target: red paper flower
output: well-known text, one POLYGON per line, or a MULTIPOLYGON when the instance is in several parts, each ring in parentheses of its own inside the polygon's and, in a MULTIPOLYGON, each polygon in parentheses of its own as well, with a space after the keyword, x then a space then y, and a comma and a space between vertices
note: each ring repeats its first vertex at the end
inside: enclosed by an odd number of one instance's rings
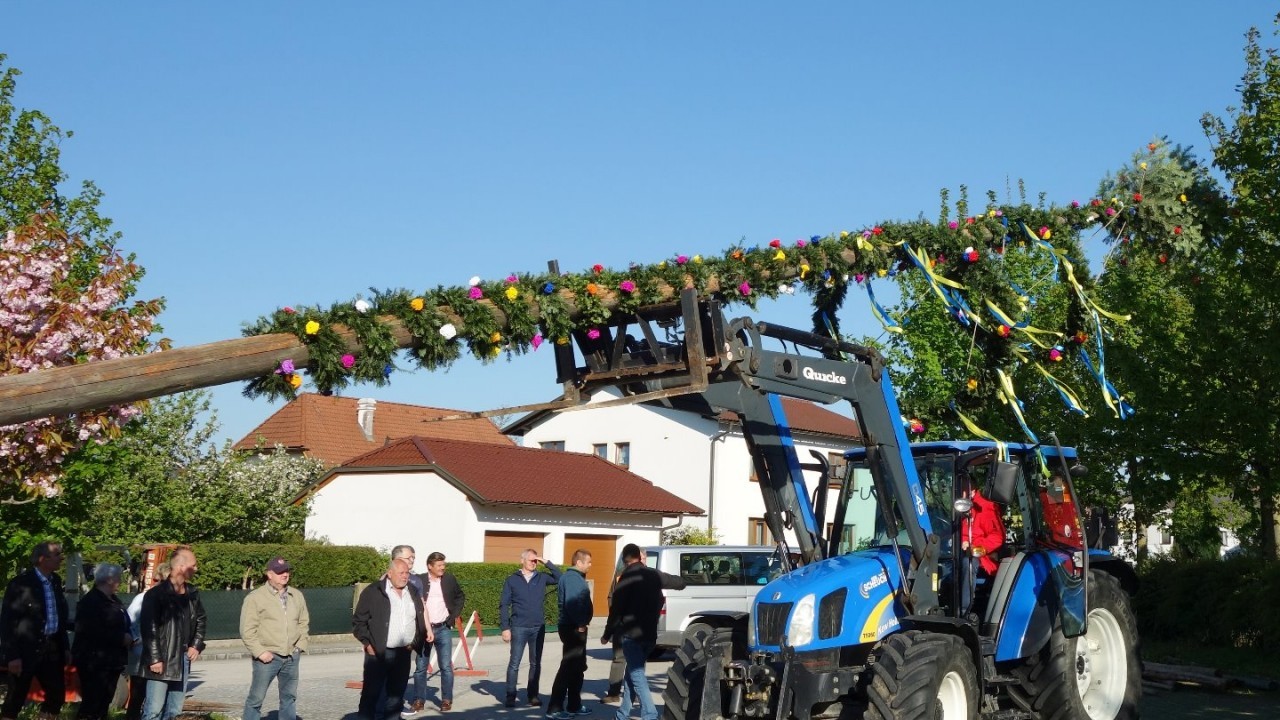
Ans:
POLYGON ((882 227, 876 226, 871 231, 873 235, 880 235, 884 232, 882 227))
POLYGON ((1140 193, 1135 193, 1134 192, 1133 197, 1134 202, 1141 202, 1143 198, 1142 194, 1140 193))
POLYGON ((1011 330, 1010 326, 1001 324, 996 331, 999 336, 1003 338, 1009 337, 1011 330))
POLYGON ((1168 262, 1168 257, 1166 253, 1161 253, 1158 257, 1159 263, 1164 264, 1168 262))
POLYGON ((769 242, 769 246, 775 248, 780 248, 782 244, 780 239, 775 238, 769 242))
POLYGON ((1182 234, 1183 230, 1181 226, 1175 226, 1174 230, 1173 231, 1175 235, 1179 235, 1182 234))
POLYGON ((604 270, 604 266, 600 264, 596 264, 591 267, 594 274, 601 274, 604 270))

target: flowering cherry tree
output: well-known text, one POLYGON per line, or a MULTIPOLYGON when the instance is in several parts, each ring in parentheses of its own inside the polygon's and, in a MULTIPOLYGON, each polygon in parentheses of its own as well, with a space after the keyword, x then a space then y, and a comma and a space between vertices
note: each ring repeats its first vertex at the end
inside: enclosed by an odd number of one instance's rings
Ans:
MULTIPOLYGON (((34 215, 30 223, 5 233, 0 240, 0 375, 36 372, 55 367, 140 354, 167 347, 167 340, 154 345, 149 340, 164 300, 127 302, 144 270, 106 245, 85 243, 80 237, 64 233, 50 215, 34 215)), ((117 434, 121 426, 140 411, 134 405, 119 405, 57 418, 45 418, 16 425, 0 426, 0 496, 13 503, 57 495, 60 466, 69 453, 89 442, 100 442, 117 434)))

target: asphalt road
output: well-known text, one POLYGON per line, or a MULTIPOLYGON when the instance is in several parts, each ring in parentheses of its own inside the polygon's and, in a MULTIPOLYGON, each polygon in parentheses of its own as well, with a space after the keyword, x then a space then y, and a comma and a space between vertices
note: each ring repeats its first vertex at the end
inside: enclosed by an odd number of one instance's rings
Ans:
MULTIPOLYGON (((319 644, 302 660, 298 707, 302 720, 354 720, 360 690, 346 687, 348 682, 360 680, 362 660, 354 640, 319 644)), ((431 690, 427 711, 418 717, 448 716, 468 720, 495 718, 539 720, 545 716, 545 708, 518 707, 508 710, 502 706, 508 649, 499 638, 485 638, 475 655, 477 674, 455 678, 454 710, 443 714, 433 705, 439 685, 437 677, 429 678, 431 690)), ((1144 695, 1141 709, 1142 717, 1160 720, 1280 720, 1280 692, 1240 693, 1212 693, 1186 689, 1158 691, 1144 695)), ((250 675, 250 659, 237 656, 241 646, 209 647, 204 658, 194 664, 187 710, 220 711, 234 717, 240 717, 250 675)), ((614 716, 617 706, 603 706, 598 701, 606 689, 611 650, 592 641, 583 702, 596 711, 590 716, 603 720, 614 716)), ((542 664, 542 693, 548 693, 560 660, 560 645, 554 634, 547 635, 542 664)), ((659 707, 670 658, 649 662, 648 674, 659 707)), ((277 696, 273 685, 263 709, 268 720, 276 720, 277 696)), ((527 668, 522 666, 520 678, 522 684, 527 676, 527 668)))

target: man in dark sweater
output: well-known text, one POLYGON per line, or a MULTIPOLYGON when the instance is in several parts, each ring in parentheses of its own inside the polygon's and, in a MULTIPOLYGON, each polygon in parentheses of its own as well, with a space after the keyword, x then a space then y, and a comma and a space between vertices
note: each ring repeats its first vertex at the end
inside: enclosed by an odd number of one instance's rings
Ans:
POLYGON ((592 565, 592 555, 588 550, 578 549, 571 558, 573 566, 562 574, 558 584, 558 604, 559 610, 558 631, 562 644, 562 659, 552 687, 552 692, 547 709, 547 715, 555 720, 568 720, 575 715, 590 714, 590 710, 584 709, 581 702, 581 694, 587 663, 586 648, 588 628, 593 615, 593 606, 586 575, 592 565))
POLYGON ((425 636, 423 605, 417 590, 409 584, 410 567, 405 559, 393 560, 386 574, 378 581, 369 585, 361 593, 352 617, 353 633, 364 647, 363 681, 358 710, 359 720, 397 720, 409 676, 412 649, 419 646, 425 636))
POLYGON ((16 718, 26 702, 32 679, 38 679, 45 692, 45 699, 41 706, 41 717, 58 717, 65 700, 64 668, 71 661, 68 637, 68 610, 63 591, 62 580, 57 573, 63 562, 62 545, 57 542, 43 542, 35 546, 31 555, 32 565, 8 584, 0 611, 0 652, 7 667, 8 690, 0 716, 6 719, 16 718))
POLYGON ((530 706, 541 706, 538 694, 541 658, 545 634, 545 620, 543 606, 548 586, 557 584, 562 573, 553 563, 544 561, 534 549, 525 549, 521 555, 521 566, 504 583, 499 606, 499 622, 504 642, 511 643, 511 652, 506 677, 506 707, 515 707, 519 667, 525 648, 529 649, 529 667, 527 693, 527 701, 530 706), (537 572, 538 563, 543 563, 549 573, 537 572))
POLYGON ((645 663, 656 644, 658 619, 663 605, 662 580, 657 572, 645 566, 640 548, 633 543, 623 547, 622 556, 625 567, 614 590, 608 619, 602 639, 603 644, 610 644, 615 637, 619 638, 626 663, 626 669, 619 709, 616 718, 627 718, 630 714, 633 696, 638 699, 641 710, 641 720, 657 720, 657 713, 645 672, 645 663))

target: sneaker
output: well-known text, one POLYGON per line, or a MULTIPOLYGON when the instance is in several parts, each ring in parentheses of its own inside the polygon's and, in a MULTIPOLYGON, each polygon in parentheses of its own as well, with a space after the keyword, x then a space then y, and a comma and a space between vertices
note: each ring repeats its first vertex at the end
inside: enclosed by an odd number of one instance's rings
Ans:
POLYGON ((593 714, 593 710, 587 706, 583 705, 576 713, 572 713, 581 716, 585 716, 593 714))

